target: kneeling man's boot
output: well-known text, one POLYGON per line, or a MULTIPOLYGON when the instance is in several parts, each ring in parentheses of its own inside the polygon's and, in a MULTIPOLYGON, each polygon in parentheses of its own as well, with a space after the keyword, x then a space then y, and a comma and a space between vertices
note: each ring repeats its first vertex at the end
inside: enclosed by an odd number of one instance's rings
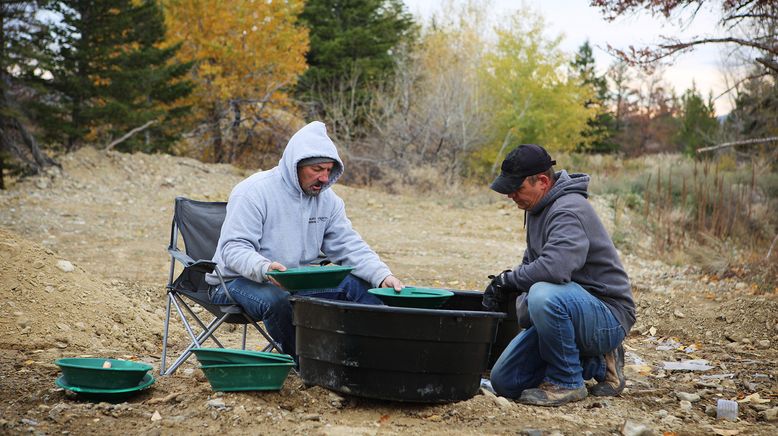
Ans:
POLYGON ((605 380, 598 383, 591 388, 591 394, 595 396, 618 396, 623 390, 625 386, 624 365, 625 358, 623 345, 620 344, 615 350, 605 354, 606 370, 605 380))
POLYGON ((543 382, 538 388, 524 390, 521 395, 518 401, 524 404, 544 406, 559 406, 567 403, 581 400, 587 397, 587 390, 584 385, 579 388, 569 389, 547 382, 543 382))

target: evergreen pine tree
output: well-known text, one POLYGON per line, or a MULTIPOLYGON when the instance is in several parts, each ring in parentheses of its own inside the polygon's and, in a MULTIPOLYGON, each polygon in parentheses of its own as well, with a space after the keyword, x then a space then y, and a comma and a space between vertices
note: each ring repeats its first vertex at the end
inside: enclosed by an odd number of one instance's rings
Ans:
POLYGON ((615 126, 615 118, 607 106, 609 95, 607 80, 604 76, 596 75, 595 62, 590 44, 587 40, 579 49, 571 66, 578 72, 583 85, 592 87, 595 92, 594 97, 585 103, 586 108, 594 107, 597 111, 595 118, 588 120, 586 131, 581 134, 592 141, 585 147, 581 144, 577 146, 578 151, 584 151, 596 153, 610 153, 618 150, 618 145, 612 140, 615 126))
POLYGON ((727 130, 734 131, 739 138, 751 139, 778 136, 778 74, 762 77, 753 77, 746 81, 739 89, 735 102, 735 107, 728 116, 726 122, 727 130))
POLYGON ((59 95, 60 111, 56 127, 67 150, 74 150, 85 140, 98 140, 108 142, 152 120, 162 121, 140 138, 134 137, 119 146, 126 150, 165 150, 174 136, 169 129, 168 119, 179 117, 185 108, 175 106, 175 101, 191 93, 191 84, 180 79, 190 66, 170 63, 177 47, 162 49, 158 44, 163 40, 165 31, 163 15, 158 4, 152 0, 146 0, 138 4, 130 0, 67 0, 54 3, 52 9, 62 16, 54 28, 55 41, 50 86, 59 95))
POLYGON ((401 0, 308 0, 300 19, 310 30, 310 49, 307 55, 309 68, 299 81, 297 88, 298 96, 307 101, 325 105, 332 93, 348 93, 354 95, 358 106, 364 103, 367 96, 366 87, 373 82, 389 77, 394 67, 392 52, 409 35, 414 26, 412 16, 405 11, 401 0))
POLYGON ((679 121, 680 123, 676 139, 684 152, 692 156, 696 155, 696 150, 702 147, 708 146, 714 143, 714 136, 718 130, 719 124, 715 116, 715 112, 711 98, 705 103, 694 83, 692 89, 688 89, 681 98, 681 112, 679 121))
POLYGON ((45 2, 3 1, 0 5, 0 189, 5 189, 3 173, 36 173, 49 166, 58 165, 56 161, 44 153, 40 144, 34 133, 32 121, 35 117, 34 106, 45 100, 40 83, 40 76, 46 63, 45 52, 41 49, 49 43, 47 28, 36 16, 40 5, 45 2))

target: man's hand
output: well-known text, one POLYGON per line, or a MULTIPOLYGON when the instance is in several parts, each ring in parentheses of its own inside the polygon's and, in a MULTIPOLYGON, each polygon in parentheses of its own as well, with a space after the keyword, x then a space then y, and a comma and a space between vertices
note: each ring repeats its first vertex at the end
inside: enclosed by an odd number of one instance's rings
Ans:
MULTIPOLYGON (((274 271, 278 271, 282 272, 287 270, 287 268, 282 264, 278 262, 273 261, 269 266, 267 272, 274 271)), ((277 286, 283 289, 283 286, 278 283, 273 277, 269 276, 267 276, 268 280, 276 286, 277 286)))
POLYGON ((400 292, 404 287, 403 283, 393 275, 389 275, 381 282, 380 287, 385 288, 394 288, 395 292, 400 292))
POLYGON ((505 303, 507 298, 506 294, 515 289, 508 281, 506 275, 512 270, 505 270, 496 275, 488 275, 491 281, 484 291, 482 302, 482 306, 489 311, 499 311, 501 305, 505 303))

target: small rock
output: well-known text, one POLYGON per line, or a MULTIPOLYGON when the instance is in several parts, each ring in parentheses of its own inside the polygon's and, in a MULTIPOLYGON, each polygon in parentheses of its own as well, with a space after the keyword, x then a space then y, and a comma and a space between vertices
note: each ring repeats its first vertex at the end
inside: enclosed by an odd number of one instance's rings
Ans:
POLYGON ((655 434, 654 430, 647 425, 642 423, 635 422, 635 421, 628 420, 623 423, 621 430, 621 434, 625 436, 651 436, 655 434))
POLYGON ((221 410, 226 408, 226 404, 225 404, 223 399, 219 398, 208 400, 205 407, 217 409, 221 410))
POLYGON ((344 407, 345 399, 345 398, 339 395, 332 392, 330 392, 329 395, 330 404, 334 407, 336 408, 340 408, 344 407))
POLYGON ((770 348, 771 343, 770 340, 764 339, 766 340, 758 340, 755 345, 757 346, 755 347, 762 349, 766 349, 770 348))
POLYGON ((705 408, 705 413, 707 416, 714 417, 714 419, 717 415, 717 410, 715 406, 711 405, 707 405, 705 408))
POLYGON ((483 388, 480 388, 481 393, 488 398, 493 399, 493 401, 496 397, 496 395, 489 390, 485 388, 481 387, 483 388))
POLYGON ((673 312, 673 315, 677 318, 685 318, 686 316, 684 313, 677 309, 673 312))
POLYGON ((302 421, 321 421, 321 416, 318 414, 311 413, 309 414, 305 414, 300 417, 302 421))
POLYGON ((57 267, 61 270, 66 273, 73 272, 75 269, 74 265, 69 261, 65 260, 58 260, 57 263, 57 267))
POLYGON ((48 414, 48 418, 55 422, 60 423, 61 417, 63 412, 67 410, 70 407, 64 403, 58 403, 50 409, 48 414))
POLYGON ((186 368, 183 370, 183 374, 190 377, 195 374, 195 369, 193 368, 186 368))
POLYGON ((764 420, 770 422, 778 421, 778 407, 773 407, 775 408, 767 409, 769 410, 759 412, 759 417, 764 420))
POLYGON ((160 413, 156 410, 155 410, 151 417, 151 421, 154 422, 163 420, 162 419, 162 417, 160 413))
POLYGON ((26 418, 22 418, 21 421, 23 424, 31 426, 36 426, 39 424, 38 421, 31 419, 26 418))
POLYGON ((692 409, 692 403, 689 401, 685 400, 681 400, 679 406, 682 411, 686 412, 690 412, 692 409))
POLYGON ((747 288, 749 286, 745 283, 743 282, 739 282, 735 285, 735 289, 738 290, 742 290, 747 288))
POLYGON ((682 401, 687 401, 691 403, 696 402, 700 400, 700 395, 695 393, 677 392, 676 395, 677 398, 682 401))
POLYGON ((679 424, 683 420, 673 415, 668 414, 668 415, 661 419, 662 423, 669 426, 673 426, 679 424))
POLYGON ((509 409, 513 408, 513 404, 511 401, 504 397, 500 396, 495 398, 495 404, 501 408, 502 409, 509 409))

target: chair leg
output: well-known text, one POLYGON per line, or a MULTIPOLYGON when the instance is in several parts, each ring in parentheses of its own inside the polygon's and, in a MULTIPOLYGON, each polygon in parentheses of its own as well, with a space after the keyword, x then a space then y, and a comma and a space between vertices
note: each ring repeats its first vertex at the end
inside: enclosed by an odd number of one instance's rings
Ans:
MULTIPOLYGON (((193 312, 191 307, 182 301, 181 300, 182 304, 186 310, 194 319, 203 331, 208 330, 208 329, 200 318, 197 314, 193 312)), ((214 336, 210 337, 216 344, 220 348, 224 348, 224 345, 214 336)))
MULTIPOLYGON (((184 322, 184 327, 187 333, 189 333, 189 337, 196 346, 200 347, 200 343, 197 340, 197 338, 186 320, 184 316, 184 312, 176 299, 174 297, 172 302, 175 307, 178 314, 184 322)), ((188 306, 184 303, 184 307, 188 308, 188 306)))
POLYGON ((265 351, 275 349, 280 353, 283 353, 279 345, 270 337, 268 333, 257 324, 254 320, 250 318, 247 314, 243 313, 243 315, 255 328, 268 342, 270 344, 262 350, 265 351))
POLYGON ((230 315, 226 315, 218 319, 214 319, 208 327, 206 331, 202 332, 187 348, 184 352, 170 367, 167 372, 161 375, 168 375, 174 373, 180 365, 184 363, 192 354, 192 349, 199 346, 199 344, 203 342, 213 335, 213 334, 226 319, 230 315))
POLYGON ((243 327, 244 327, 243 330, 242 345, 242 349, 245 350, 246 348, 247 329, 248 324, 244 324, 243 327))
POLYGON ((167 353, 168 339, 171 304, 171 298, 173 298, 169 292, 166 305, 166 316, 164 324, 163 337, 163 346, 161 358, 160 370, 160 374, 163 375, 165 374, 166 366, 166 359, 167 353))

